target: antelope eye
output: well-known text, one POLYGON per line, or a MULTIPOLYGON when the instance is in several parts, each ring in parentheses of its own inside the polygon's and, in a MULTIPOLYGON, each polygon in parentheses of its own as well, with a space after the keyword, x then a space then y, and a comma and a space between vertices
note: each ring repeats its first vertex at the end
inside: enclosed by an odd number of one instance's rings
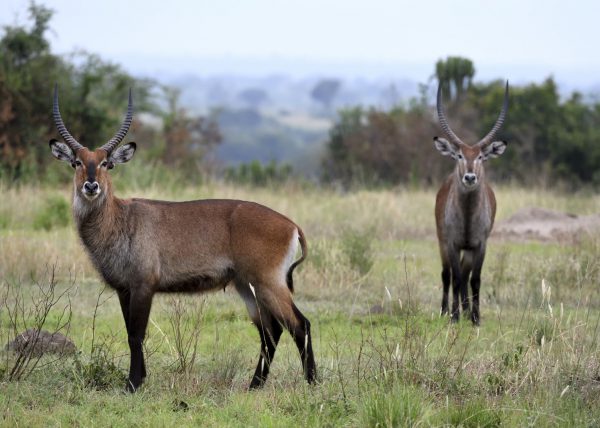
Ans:
POLYGON ((484 157, 480 154, 477 159, 480 160, 484 157))
POLYGON ((458 155, 458 159, 460 160, 464 159, 463 155, 459 153, 458 155))
POLYGON ((101 163, 101 167, 106 167, 108 164, 109 163, 105 160, 101 163))
POLYGON ((81 166, 82 164, 83 163, 79 160, 76 160, 75 163, 76 166, 81 166))

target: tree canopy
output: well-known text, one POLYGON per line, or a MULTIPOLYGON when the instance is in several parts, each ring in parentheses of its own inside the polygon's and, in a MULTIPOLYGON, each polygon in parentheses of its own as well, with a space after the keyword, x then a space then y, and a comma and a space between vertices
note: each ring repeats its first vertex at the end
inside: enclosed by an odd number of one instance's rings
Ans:
MULTIPOLYGON (((149 139, 143 142, 150 153, 156 153, 151 147, 158 146, 164 153, 167 140, 177 140, 176 154, 181 155, 182 151, 196 162, 205 152, 220 141, 220 135, 215 122, 206 118, 191 116, 181 108, 170 108, 172 104, 157 102, 161 95, 168 100, 172 91, 150 80, 134 78, 118 65, 103 60, 99 56, 82 51, 76 52, 63 57, 53 54, 46 36, 52 16, 54 11, 32 2, 29 7, 30 26, 6 26, 0 42, 0 175, 14 179, 22 178, 24 174, 32 174, 31 169, 38 171, 49 158, 47 144, 49 139, 57 136, 51 113, 53 86, 58 84, 61 113, 69 130, 80 143, 92 149, 106 142, 119 127, 126 109, 128 89, 132 88, 136 112, 151 112, 160 118, 166 126, 156 131, 150 128, 143 129, 136 116, 131 131, 134 135, 139 132, 149 139), (168 104, 167 109, 163 110, 160 105, 168 104)), ((162 154, 162 158, 169 161, 170 152, 162 154)))

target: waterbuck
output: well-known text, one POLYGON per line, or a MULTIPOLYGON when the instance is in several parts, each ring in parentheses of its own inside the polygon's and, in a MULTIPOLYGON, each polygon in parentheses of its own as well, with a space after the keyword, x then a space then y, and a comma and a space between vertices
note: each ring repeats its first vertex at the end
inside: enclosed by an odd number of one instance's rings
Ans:
POLYGON ((126 135, 132 122, 133 110, 131 91, 125 119, 115 136, 93 152, 77 142, 65 127, 59 109, 57 88, 54 89, 53 114, 56 126, 65 143, 52 139, 49 143, 53 156, 70 164, 74 168, 73 193, 73 215, 80 238, 95 267, 107 284, 117 292, 127 331, 130 350, 130 366, 127 389, 133 393, 147 377, 142 347, 154 294, 158 292, 201 292, 223 289, 231 283, 243 299, 260 336, 261 346, 258 364, 249 388, 261 387, 265 382, 283 327, 289 330, 299 350, 306 379, 309 383, 315 382, 316 372, 309 322, 293 303, 293 271, 306 257, 307 246, 303 231, 287 217, 257 203, 235 200, 202 200, 183 202, 171 202, 141 199, 119 199, 114 194, 109 171, 113 166, 130 161, 136 151, 136 143, 129 143, 118 147, 126 135), (298 243, 302 252, 301 258, 295 260, 298 243))
POLYGON ((508 107, 508 81, 505 89, 503 106, 499 116, 490 132, 475 145, 468 145, 462 142, 451 129, 446 118, 442 102, 442 86, 440 82, 437 94, 437 111, 440 124, 450 140, 434 137, 435 146, 442 155, 452 157, 456 162, 455 170, 447 178, 437 193, 435 209, 436 224, 442 264, 443 295, 441 309, 442 316, 448 314, 448 298, 450 282, 452 278, 453 297, 451 317, 454 322, 459 321, 459 291, 463 313, 467 313, 470 309, 467 283, 470 275, 473 304, 470 313, 471 320, 476 326, 480 323, 479 300, 480 278, 486 250, 487 239, 493 226, 496 210, 496 202, 494 192, 486 180, 483 163, 488 159, 500 156, 508 144, 504 141, 494 141, 495 134, 499 131, 505 119, 508 107))

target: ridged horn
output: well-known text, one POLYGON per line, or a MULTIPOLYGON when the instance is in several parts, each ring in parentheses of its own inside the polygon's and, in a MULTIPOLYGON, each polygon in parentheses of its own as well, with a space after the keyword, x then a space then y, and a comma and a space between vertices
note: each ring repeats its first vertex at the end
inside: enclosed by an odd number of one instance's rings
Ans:
POLYGON ((75 140, 75 139, 68 131, 64 123, 59 110, 58 91, 57 85, 56 83, 54 88, 53 107, 53 116, 55 124, 59 133, 62 137, 67 145, 75 152, 85 147, 75 140))
POLYGON ((438 87, 437 96, 437 112, 439 121, 442 128, 447 135, 454 144, 460 145, 465 144, 458 137, 451 129, 446 118, 443 106, 442 93, 442 83, 440 82, 438 87))
POLYGON ((508 108, 509 88, 509 84, 507 79, 506 83, 504 97, 503 106, 501 111, 493 127, 489 133, 477 144, 480 146, 484 147, 492 143, 493 139, 495 135, 501 128, 504 122, 508 108))
POLYGON ((133 114, 132 92, 130 87, 129 91, 128 106, 126 116, 119 130, 114 137, 101 147, 100 149, 105 150, 109 154, 120 144, 126 135, 129 129, 132 122, 133 114))

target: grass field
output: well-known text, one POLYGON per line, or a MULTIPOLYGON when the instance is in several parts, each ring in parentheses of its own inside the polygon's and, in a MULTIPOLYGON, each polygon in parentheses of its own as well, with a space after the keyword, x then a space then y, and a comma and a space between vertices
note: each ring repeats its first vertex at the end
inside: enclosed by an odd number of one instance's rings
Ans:
MULTIPOLYGON (((600 240, 591 237, 568 243, 515 242, 492 238, 482 277, 482 326, 476 329, 466 320, 454 325, 439 317, 441 294, 440 267, 433 217, 434 191, 403 188, 346 193, 289 185, 276 189, 250 189, 215 183, 196 188, 132 181, 129 188, 120 190, 119 195, 178 200, 218 197, 259 201, 291 217, 306 231, 310 258, 295 272, 296 303, 312 323, 320 383, 312 388, 303 381, 298 353, 289 335, 284 334, 264 390, 252 392, 245 391, 258 359, 259 339, 242 303, 232 290, 201 296, 156 296, 146 342, 149 377, 135 396, 123 393, 128 359, 127 339, 116 296, 103 286, 83 252, 71 222, 68 190, 28 187, 0 187, 0 300, 0 337, 5 344, 15 332, 33 324, 40 292, 47 289, 52 269, 56 269, 56 295, 64 293, 47 315, 45 328, 52 330, 72 315, 63 332, 69 335, 80 349, 76 357, 44 357, 18 380, 9 380, 16 356, 1 351, 0 424, 10 426, 375 426, 600 426, 600 240), (21 308, 17 322, 10 315, 15 307, 21 308)), ((544 189, 525 190, 511 187, 497 189, 499 221, 528 205, 586 214, 600 212, 600 197, 592 194, 555 193, 544 189)))

